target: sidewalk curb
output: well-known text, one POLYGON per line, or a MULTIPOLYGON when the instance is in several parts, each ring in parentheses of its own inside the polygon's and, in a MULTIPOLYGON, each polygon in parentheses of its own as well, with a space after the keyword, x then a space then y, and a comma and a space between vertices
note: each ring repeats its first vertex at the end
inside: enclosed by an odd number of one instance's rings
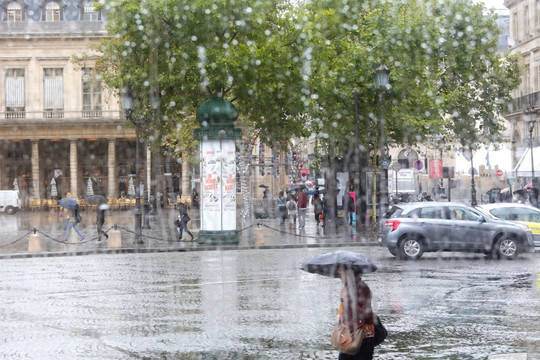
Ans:
POLYGON ((182 247, 158 248, 136 248, 136 247, 117 249, 101 249, 85 250, 63 251, 32 253, 27 252, 23 253, 1 254, 0 260, 36 258, 56 257, 79 256, 95 255, 118 254, 133 254, 179 252, 223 251, 240 250, 273 250, 286 249, 309 248, 327 248, 350 247, 357 247, 380 246, 375 242, 364 242, 360 243, 356 242, 341 242, 339 243, 298 244, 264 245, 245 245, 241 246, 227 245, 206 245, 194 247, 182 247))

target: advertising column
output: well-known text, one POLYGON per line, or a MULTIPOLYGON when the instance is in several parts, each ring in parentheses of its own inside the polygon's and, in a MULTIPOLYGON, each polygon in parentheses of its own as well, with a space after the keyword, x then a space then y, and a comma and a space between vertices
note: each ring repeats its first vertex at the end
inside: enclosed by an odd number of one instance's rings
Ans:
POLYGON ((238 116, 238 112, 232 103, 220 97, 214 97, 201 105, 197 110, 197 118, 201 124, 201 128, 195 130, 194 137, 200 141, 201 177, 201 230, 199 234, 199 241, 203 243, 216 244, 238 244, 238 238, 236 212, 236 158, 235 141, 241 137, 241 130, 233 127, 238 116))

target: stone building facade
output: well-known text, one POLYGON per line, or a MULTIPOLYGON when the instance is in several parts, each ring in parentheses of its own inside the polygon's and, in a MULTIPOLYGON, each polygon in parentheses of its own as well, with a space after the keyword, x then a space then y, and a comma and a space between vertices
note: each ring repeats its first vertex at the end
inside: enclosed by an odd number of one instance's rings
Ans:
MULTIPOLYGON (((534 120, 540 106, 540 0, 505 0, 504 6, 508 8, 510 13, 510 29, 509 44, 511 52, 521 54, 523 58, 523 72, 521 84, 513 93, 514 101, 512 111, 506 116, 511 124, 511 133, 513 160, 515 166, 521 158, 526 154, 531 136, 534 148, 538 146, 538 123, 533 121, 534 127, 529 128, 529 121, 534 120)), ((528 175, 523 172, 523 176, 528 175)), ((524 163, 530 162, 530 159, 524 163)))
MULTIPOLYGON (((24 199, 41 199, 55 197, 50 181, 55 180, 57 197, 65 196, 69 192, 74 196, 83 197, 87 195, 88 184, 92 185, 94 192, 114 199, 127 192, 130 178, 135 177, 135 130, 126 122, 116 95, 106 90, 92 67, 97 55, 93 57, 89 45, 107 36, 104 17, 93 7, 93 1, 75 0, 0 0, 0 189, 13 189, 15 181, 24 199), (87 59, 82 67, 73 59, 84 53, 87 59)), ((139 158, 145 160, 145 166, 141 165, 141 182, 150 183, 153 155, 141 145, 139 158)), ((173 160, 164 172, 180 173, 179 167, 173 160)), ((171 183, 171 189, 156 189, 164 193, 173 191, 171 183)))

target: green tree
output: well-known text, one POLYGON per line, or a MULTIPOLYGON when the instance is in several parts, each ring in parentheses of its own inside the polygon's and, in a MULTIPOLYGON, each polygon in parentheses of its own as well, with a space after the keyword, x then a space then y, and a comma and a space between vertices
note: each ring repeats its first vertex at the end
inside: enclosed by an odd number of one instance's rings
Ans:
MULTIPOLYGON (((143 115, 148 114, 148 93, 154 89, 160 92, 161 103, 159 116, 144 124, 148 134, 158 131, 159 138, 166 136, 180 147, 188 147, 194 143, 190 135, 197 124, 193 115, 196 108, 209 97, 217 95, 233 100, 240 111, 243 119, 256 127, 272 128, 272 132, 264 132, 262 136, 265 141, 276 144, 285 139, 302 134, 302 126, 293 116, 304 109, 300 100, 302 89, 307 84, 302 78, 302 68, 298 65, 301 55, 296 45, 300 30, 295 28, 293 18, 281 15, 288 12, 289 5, 269 2, 215 0, 158 0, 150 1, 128 0, 104 1, 102 9, 107 11, 107 28, 111 37, 101 42, 99 49, 103 54, 99 61, 99 67, 107 84, 118 90, 129 83, 138 97, 139 113, 143 115)), ((153 118, 144 115, 144 120, 153 118)))

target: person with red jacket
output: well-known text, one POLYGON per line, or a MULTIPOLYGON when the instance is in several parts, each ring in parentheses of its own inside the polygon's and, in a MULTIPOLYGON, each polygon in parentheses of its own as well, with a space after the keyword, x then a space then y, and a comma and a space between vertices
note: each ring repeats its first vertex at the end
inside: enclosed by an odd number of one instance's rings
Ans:
POLYGON ((305 227, 306 216, 307 210, 308 200, 307 196, 303 190, 299 193, 297 202, 299 227, 301 229, 305 227))

